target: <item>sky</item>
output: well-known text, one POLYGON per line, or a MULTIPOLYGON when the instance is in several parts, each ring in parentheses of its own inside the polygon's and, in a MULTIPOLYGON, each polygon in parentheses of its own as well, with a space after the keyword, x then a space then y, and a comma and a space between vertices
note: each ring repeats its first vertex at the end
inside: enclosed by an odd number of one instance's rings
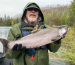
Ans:
POLYGON ((74 1, 72 0, 0 0, 0 17, 4 17, 5 13, 7 17, 9 15, 11 17, 12 17, 23 12, 23 8, 25 7, 28 2, 33 2, 37 3, 40 7, 44 7, 48 5, 58 5, 56 4, 64 5, 71 4, 71 1, 74 1))

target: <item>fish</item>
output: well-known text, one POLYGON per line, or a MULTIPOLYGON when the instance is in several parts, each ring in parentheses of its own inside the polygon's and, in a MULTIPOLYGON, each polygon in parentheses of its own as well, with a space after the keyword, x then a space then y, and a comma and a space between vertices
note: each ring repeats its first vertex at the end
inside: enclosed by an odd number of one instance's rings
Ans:
POLYGON ((64 37, 64 35, 65 37, 67 33, 70 29, 69 30, 68 25, 62 25, 60 26, 53 27, 42 29, 39 30, 39 29, 35 32, 33 32, 33 33, 21 38, 17 40, 12 41, 1 38, 0 39, 1 43, 2 43, 5 50, 5 53, 3 57, 4 57, 9 50, 12 49, 15 44, 22 44, 22 47, 25 46, 27 50, 29 48, 34 48, 42 46, 56 41, 64 37))

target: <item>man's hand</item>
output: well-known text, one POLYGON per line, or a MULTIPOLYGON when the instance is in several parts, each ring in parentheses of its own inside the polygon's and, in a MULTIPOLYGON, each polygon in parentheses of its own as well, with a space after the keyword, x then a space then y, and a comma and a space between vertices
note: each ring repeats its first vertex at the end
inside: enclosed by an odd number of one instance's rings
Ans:
POLYGON ((56 41, 55 40, 55 44, 57 44, 61 43, 61 39, 60 39, 56 41))
POLYGON ((12 49, 14 51, 20 51, 25 52, 26 51, 26 47, 23 47, 22 49, 22 44, 15 44, 12 49))
POLYGON ((65 34, 64 36, 59 39, 60 40, 55 41, 55 44, 60 44, 61 43, 61 39, 65 38, 65 34))

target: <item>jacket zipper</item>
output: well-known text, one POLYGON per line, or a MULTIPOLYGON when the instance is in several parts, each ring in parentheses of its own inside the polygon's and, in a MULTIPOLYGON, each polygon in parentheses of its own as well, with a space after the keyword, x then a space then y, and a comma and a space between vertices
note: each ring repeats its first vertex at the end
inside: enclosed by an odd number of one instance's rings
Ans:
POLYGON ((25 58, 26 52, 24 55, 24 65, 26 65, 26 61, 25 58))

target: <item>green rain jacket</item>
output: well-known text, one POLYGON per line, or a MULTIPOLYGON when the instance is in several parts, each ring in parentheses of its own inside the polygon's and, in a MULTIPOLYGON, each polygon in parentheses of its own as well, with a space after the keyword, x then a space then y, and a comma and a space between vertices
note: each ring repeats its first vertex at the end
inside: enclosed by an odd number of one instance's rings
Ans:
MULTIPOLYGON (((52 52, 57 52, 57 51, 59 48, 61 44, 62 43, 57 44, 53 43, 49 43, 51 44, 46 45, 46 49, 39 49, 35 51, 37 52, 33 54, 33 57, 36 59, 32 60, 30 59, 31 55, 30 57, 26 52, 17 51, 13 51, 12 49, 8 51, 8 52, 5 57, 9 59, 13 59, 13 65, 25 65, 25 61, 26 63, 26 65, 49 65, 49 61, 48 50, 50 50, 52 52)), ((20 38, 24 36, 22 36, 21 27, 21 22, 16 24, 10 29, 8 36, 7 40, 8 39, 9 40, 13 40, 17 37, 16 36, 20 35, 20 38)), ((36 3, 28 3, 26 7, 25 6, 24 11, 22 17, 22 21, 23 19, 23 18, 26 13, 26 8, 31 4, 36 4, 34 5, 38 6, 39 10, 40 8, 39 7, 36 3)), ((39 27, 41 29, 44 27, 48 28, 49 26, 45 24, 42 25, 41 23, 39 27)), ((44 21, 44 18, 42 13, 41 10, 40 11, 39 17, 40 15, 42 19, 42 21, 44 21)), ((28 30, 30 27, 28 28, 27 26, 28 30)), ((32 28, 32 27, 31 26, 31 28, 32 28)))

